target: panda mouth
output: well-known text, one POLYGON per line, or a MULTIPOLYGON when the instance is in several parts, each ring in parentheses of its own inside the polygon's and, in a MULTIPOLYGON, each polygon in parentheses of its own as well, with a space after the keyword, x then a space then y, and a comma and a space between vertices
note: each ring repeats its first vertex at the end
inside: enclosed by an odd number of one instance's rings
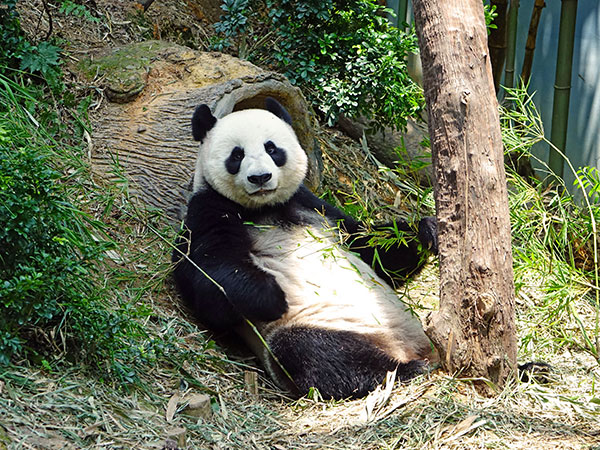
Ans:
POLYGON ((265 196, 270 194, 276 191, 276 189, 259 189, 258 191, 248 194, 251 196, 265 196))

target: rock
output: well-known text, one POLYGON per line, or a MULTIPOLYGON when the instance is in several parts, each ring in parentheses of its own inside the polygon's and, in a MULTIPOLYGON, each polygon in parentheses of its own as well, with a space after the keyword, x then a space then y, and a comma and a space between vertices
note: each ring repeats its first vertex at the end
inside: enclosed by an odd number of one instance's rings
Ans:
POLYGON ((178 223, 184 216, 196 159, 198 145, 192 139, 190 122, 195 106, 206 103, 218 118, 233 111, 248 108, 263 108, 265 98, 270 96, 278 100, 290 113, 300 142, 309 157, 309 172, 305 183, 314 190, 320 185, 322 167, 320 150, 315 137, 316 121, 313 113, 299 89, 293 86, 281 75, 263 70, 248 62, 224 54, 195 51, 185 47, 160 41, 147 41, 126 46, 101 57, 77 65, 81 72, 102 87, 111 101, 91 116, 94 127, 92 165, 94 171, 115 182, 124 174, 129 182, 129 192, 147 205, 163 211, 172 223, 178 223), (114 167, 117 160, 120 167, 114 167))

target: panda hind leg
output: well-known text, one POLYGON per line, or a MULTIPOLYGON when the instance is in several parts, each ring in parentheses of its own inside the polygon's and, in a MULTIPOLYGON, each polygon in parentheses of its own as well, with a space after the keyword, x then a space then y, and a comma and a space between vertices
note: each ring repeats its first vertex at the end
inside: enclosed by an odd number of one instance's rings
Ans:
MULTIPOLYGON (((424 361, 415 360, 407 363, 399 363, 377 347, 365 337, 355 332, 295 326, 283 328, 276 331, 269 337, 268 342, 271 350, 279 362, 286 370, 293 381, 294 389, 300 395, 305 395, 311 387, 317 388, 324 399, 340 399, 364 397, 383 381, 387 372, 397 370, 397 380, 405 381, 422 373, 426 365, 424 361)), ((282 377, 282 371, 274 368, 275 376, 282 385, 290 385, 282 377)))

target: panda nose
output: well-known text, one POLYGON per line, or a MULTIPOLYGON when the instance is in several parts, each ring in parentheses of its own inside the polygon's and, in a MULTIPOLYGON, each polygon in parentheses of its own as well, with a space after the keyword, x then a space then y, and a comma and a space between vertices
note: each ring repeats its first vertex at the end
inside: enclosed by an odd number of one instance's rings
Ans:
POLYGON ((272 174, 270 173, 263 173, 265 174, 257 175, 252 175, 247 177, 248 181, 253 184, 260 186, 264 185, 266 183, 272 178, 272 174))

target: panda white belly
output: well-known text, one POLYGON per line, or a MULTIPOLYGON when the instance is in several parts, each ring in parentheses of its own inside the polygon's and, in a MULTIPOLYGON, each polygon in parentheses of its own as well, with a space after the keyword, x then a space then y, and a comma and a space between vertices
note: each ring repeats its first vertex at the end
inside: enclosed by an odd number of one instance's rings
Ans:
POLYGON ((256 265, 274 276, 285 293, 289 308, 288 312, 277 321, 259 325, 259 329, 267 341, 270 333, 281 327, 308 327, 326 330, 350 331, 366 336, 374 344, 401 363, 426 356, 430 351, 430 344, 422 329, 420 321, 400 300, 397 295, 364 261, 341 245, 335 229, 330 230, 321 225, 322 217, 316 216, 311 226, 294 226, 290 228, 275 226, 252 227, 251 235, 254 243, 251 257, 256 265))

